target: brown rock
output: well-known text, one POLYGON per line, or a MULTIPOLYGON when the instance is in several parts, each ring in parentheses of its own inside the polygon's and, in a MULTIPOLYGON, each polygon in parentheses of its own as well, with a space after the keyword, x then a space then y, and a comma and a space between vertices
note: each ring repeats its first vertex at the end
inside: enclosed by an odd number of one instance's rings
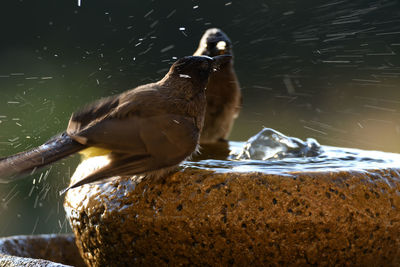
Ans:
POLYGON ((86 185, 68 192, 65 203, 81 254, 88 265, 97 266, 138 265, 150 266, 180 265, 217 266, 234 265, 238 266, 275 265, 313 265, 398 266, 400 262, 400 177, 397 169, 351 172, 313 172, 276 175, 264 173, 224 173, 186 168, 161 181, 144 180, 138 184, 127 178, 96 185, 86 185))

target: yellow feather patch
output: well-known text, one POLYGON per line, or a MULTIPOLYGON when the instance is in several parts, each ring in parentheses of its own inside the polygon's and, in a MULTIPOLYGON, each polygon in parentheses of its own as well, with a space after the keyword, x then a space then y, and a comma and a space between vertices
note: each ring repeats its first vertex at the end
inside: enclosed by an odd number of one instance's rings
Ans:
POLYGON ((83 150, 79 152, 81 155, 83 159, 85 159, 98 156, 103 156, 108 154, 112 152, 111 150, 103 149, 105 148, 94 147, 90 147, 88 148, 83 150))

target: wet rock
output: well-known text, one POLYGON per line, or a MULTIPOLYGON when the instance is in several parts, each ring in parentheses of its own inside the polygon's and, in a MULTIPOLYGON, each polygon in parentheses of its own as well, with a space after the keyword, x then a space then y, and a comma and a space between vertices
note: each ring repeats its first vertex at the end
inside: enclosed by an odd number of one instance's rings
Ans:
POLYGON ((63 266, 85 266, 78 252, 73 235, 36 235, 34 236, 11 236, 13 237, 0 238, 0 266, 44 266, 48 267, 63 266))
POLYGON ((400 179, 398 170, 389 168, 380 170, 360 171, 323 171, 293 172, 280 175, 263 172, 236 173, 231 171, 219 172, 187 168, 161 180, 155 181, 145 179, 137 184, 134 179, 124 178, 101 184, 83 186, 69 191, 64 204, 77 240, 77 245, 86 263, 93 266, 149 265, 153 266, 180 265, 212 266, 219 265, 253 266, 260 265, 290 265, 294 266, 315 265, 399 266, 400 262, 400 179))

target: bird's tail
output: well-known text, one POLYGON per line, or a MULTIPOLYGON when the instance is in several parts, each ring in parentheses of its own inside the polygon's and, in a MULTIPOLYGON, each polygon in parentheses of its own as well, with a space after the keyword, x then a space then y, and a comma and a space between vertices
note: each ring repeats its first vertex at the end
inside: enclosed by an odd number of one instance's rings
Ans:
POLYGON ((87 147, 75 141, 65 133, 59 135, 54 137, 39 147, 4 158, 0 158, 0 183, 6 183, 16 179, 23 175, 32 173, 37 169, 54 162, 79 151, 87 147))

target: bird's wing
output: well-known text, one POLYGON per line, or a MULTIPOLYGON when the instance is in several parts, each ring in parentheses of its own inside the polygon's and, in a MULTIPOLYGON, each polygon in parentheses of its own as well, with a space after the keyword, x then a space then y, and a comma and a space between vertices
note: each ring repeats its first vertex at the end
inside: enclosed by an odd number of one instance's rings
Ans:
POLYGON ((120 100, 119 96, 110 96, 112 97, 103 98, 89 104, 80 110, 72 114, 69 123, 67 130, 70 133, 74 133, 74 134, 78 133, 84 129, 88 128, 100 121, 106 117, 114 110, 120 105, 120 100))
POLYGON ((71 131, 69 127, 66 132, 75 140, 88 146, 93 146, 107 149, 119 153, 133 153, 137 155, 142 154, 147 154, 146 148, 140 137, 140 122, 141 118, 132 114, 131 116, 120 118, 107 117, 92 123, 89 127, 84 128, 77 131, 71 131))
POLYGON ((152 103, 163 102, 158 93, 152 86, 142 88, 139 87, 126 93, 110 98, 106 98, 96 102, 73 114, 70 120, 67 130, 67 134, 80 143, 89 146, 93 146, 107 149, 119 153, 126 153, 138 155, 147 154, 146 147, 141 139, 142 119, 156 115, 165 113, 162 105, 153 105, 148 103, 152 103), (143 114, 145 110, 146 114, 143 114))
MULTIPOLYGON (((193 118, 178 115, 168 114, 163 114, 146 118, 142 118, 133 116, 120 120, 107 120, 97 124, 95 132, 103 133, 90 137, 109 146, 118 147, 118 149, 111 149, 114 151, 109 156, 109 163, 96 171, 74 183, 69 188, 73 188, 81 185, 116 176, 130 176, 149 172, 172 166, 178 164, 192 153, 196 148, 199 136, 195 123, 193 118), (107 129, 107 133, 112 133, 113 128, 119 130, 108 136, 103 129, 107 129)), ((89 130, 82 134, 90 135, 89 130)))

